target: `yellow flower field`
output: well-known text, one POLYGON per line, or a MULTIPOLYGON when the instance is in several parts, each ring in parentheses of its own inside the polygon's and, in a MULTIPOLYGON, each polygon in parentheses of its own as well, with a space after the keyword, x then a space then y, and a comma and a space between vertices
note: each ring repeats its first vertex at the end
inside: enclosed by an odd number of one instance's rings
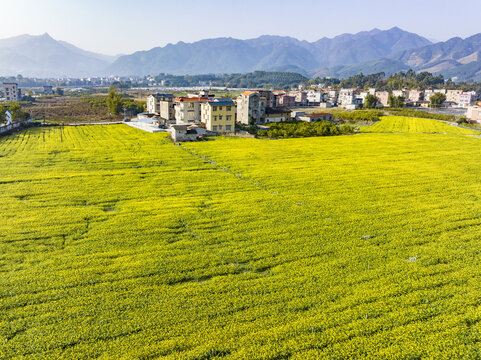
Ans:
POLYGON ((272 140, 226 138, 174 146, 163 134, 148 134, 123 125, 37 128, 0 139, 0 359, 265 359, 478 359, 481 336, 481 139, 462 135, 368 133, 349 136, 272 140))
POLYGON ((441 121, 430 119, 409 117, 393 116, 383 116, 380 121, 373 125, 360 128, 362 132, 376 132, 374 133, 387 132, 422 133, 455 134, 470 135, 480 135, 479 131, 472 130, 450 125, 441 121))

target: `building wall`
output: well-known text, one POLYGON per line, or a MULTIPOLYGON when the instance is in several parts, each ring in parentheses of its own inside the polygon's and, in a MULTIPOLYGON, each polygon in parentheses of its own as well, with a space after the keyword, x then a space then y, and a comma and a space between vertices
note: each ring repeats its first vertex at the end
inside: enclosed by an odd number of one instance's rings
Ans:
POLYGON ((200 122, 201 120, 201 106, 202 102, 207 101, 207 98, 186 98, 184 99, 176 99, 175 104, 175 118, 177 124, 183 123, 187 123, 200 122))
POLYGON ((21 99, 21 91, 16 83, 5 83, 3 84, 6 101, 20 101, 21 99))
POLYGON ((265 111, 267 104, 267 99, 262 97, 257 93, 252 93, 248 94, 242 94, 238 97, 237 102, 237 121, 247 125, 249 124, 251 117, 254 124, 260 124, 265 122, 265 111))
POLYGON ((221 133, 233 133, 235 130, 235 124, 236 108, 234 103, 231 105, 215 105, 211 103, 203 103, 201 107, 202 109, 202 122, 206 124, 206 129, 210 131, 221 133))

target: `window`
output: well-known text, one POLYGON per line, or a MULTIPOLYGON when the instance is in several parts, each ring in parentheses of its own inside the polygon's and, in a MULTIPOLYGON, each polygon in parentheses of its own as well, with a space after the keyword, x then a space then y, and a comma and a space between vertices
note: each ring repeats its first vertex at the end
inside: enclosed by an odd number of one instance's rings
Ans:
POLYGON ((212 109, 212 111, 215 111, 213 112, 217 111, 217 107, 215 106, 213 106, 212 109))
POLYGON ((214 116, 214 121, 217 121, 217 116, 214 116))
POLYGON ((231 121, 232 116, 231 115, 227 115, 226 118, 227 121, 231 121))
POLYGON ((219 127, 219 131, 222 131, 222 127, 224 126, 220 125, 219 125, 218 129, 219 127))
POLYGON ((219 121, 222 121, 223 120, 223 116, 221 114, 219 117, 219 121))
POLYGON ((231 111, 231 106, 227 106, 226 109, 227 111, 231 111))
POLYGON ((222 110, 222 106, 219 106, 219 110, 222 110))
POLYGON ((213 126, 213 131, 217 131, 217 126, 213 126))
POLYGON ((226 131, 231 131, 231 125, 226 125, 226 131))

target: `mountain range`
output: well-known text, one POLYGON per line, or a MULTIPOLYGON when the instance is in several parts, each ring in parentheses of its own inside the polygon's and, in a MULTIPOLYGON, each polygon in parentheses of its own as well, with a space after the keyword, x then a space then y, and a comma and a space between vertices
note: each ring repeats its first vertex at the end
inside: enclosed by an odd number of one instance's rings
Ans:
POLYGON ((37 36, 25 35, 0 40, 0 76, 18 75, 33 77, 80 77, 104 75, 118 75, 122 76, 167 73, 172 74, 243 73, 257 70, 297 72, 309 76, 327 76, 346 77, 362 72, 366 74, 384 71, 388 74, 412 68, 418 71, 427 71, 463 80, 481 80, 481 33, 462 40, 457 37, 444 42, 433 43, 422 36, 394 27, 388 30, 375 29, 354 34, 345 34, 330 38, 325 37, 315 42, 302 41, 291 37, 265 35, 254 39, 242 40, 230 38, 207 39, 191 43, 181 42, 117 57, 109 56, 83 50, 67 42, 55 40, 47 34, 37 36))

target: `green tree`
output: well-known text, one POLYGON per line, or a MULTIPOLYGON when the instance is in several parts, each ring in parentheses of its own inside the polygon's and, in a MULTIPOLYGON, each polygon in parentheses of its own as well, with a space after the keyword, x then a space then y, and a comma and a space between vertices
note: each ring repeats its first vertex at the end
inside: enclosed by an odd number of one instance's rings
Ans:
POLYGON ((108 94, 106 102, 109 110, 112 115, 118 115, 122 110, 123 106, 123 102, 121 97, 117 92, 117 88, 113 85, 109 87, 108 94))
POLYGON ((433 108, 437 108, 441 106, 442 104, 446 99, 446 98, 445 94, 441 93, 434 93, 430 98, 430 106, 433 108))
POLYGON ((370 94, 366 96, 364 102, 364 108, 375 108, 377 104, 377 99, 374 95, 370 94))
POLYGON ((56 89, 56 93, 61 96, 65 95, 64 94, 64 90, 60 87, 57 87, 56 89))
POLYGON ((391 94, 388 98, 389 106, 392 108, 401 108, 403 107, 405 102, 405 98, 402 96, 395 96, 391 94))

